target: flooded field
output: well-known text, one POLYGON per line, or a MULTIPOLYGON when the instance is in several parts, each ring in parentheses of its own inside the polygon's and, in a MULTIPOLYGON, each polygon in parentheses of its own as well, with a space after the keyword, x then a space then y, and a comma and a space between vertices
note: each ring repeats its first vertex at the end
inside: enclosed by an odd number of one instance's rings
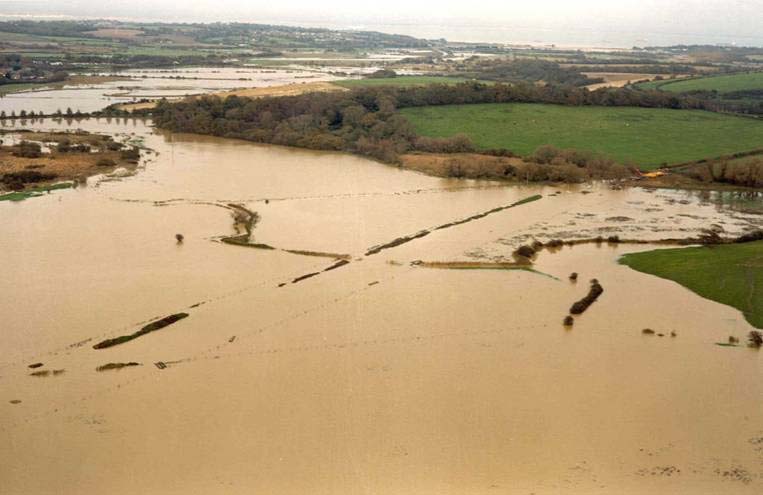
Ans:
MULTIPOLYGON (((760 493, 763 488, 763 355, 750 349, 716 346, 732 335, 742 338, 752 329, 738 310, 703 299, 678 285, 616 264, 620 255, 655 245, 587 244, 541 252, 531 270, 447 269, 513 261, 512 251, 533 240, 607 238, 650 240, 693 237, 709 226, 729 237, 763 225, 757 198, 742 207, 710 193, 637 189, 611 190, 605 185, 551 187, 433 178, 348 155, 302 151, 222 139, 157 132, 140 120, 82 120, 77 127, 143 141, 150 150, 136 174, 125 177, 94 177, 84 186, 18 202, 0 202, 0 265, 5 286, 0 302, 2 348, 0 367, 0 493, 332 494, 337 493, 433 494, 546 493, 760 493), (584 296, 593 277, 602 284, 605 293, 568 329, 561 324, 571 304, 584 296), (95 350, 101 341, 136 335, 131 341, 95 350), (252 235, 241 246, 220 241, 245 234, 249 227, 252 235), (257 220, 241 219, 241 211, 257 213, 257 220)), ((67 125, 44 121, 36 127, 59 130, 67 125)))
POLYGON ((141 99, 174 98, 233 89, 264 87, 304 82, 333 81, 341 78, 328 74, 328 69, 321 71, 305 68, 267 69, 230 68, 182 68, 171 70, 163 69, 126 71, 114 74, 125 79, 96 84, 76 86, 66 86, 60 89, 40 89, 11 94, 0 97, 0 111, 5 111, 9 116, 13 111, 17 114, 23 110, 37 113, 52 114, 59 110, 65 112, 68 107, 73 111, 90 112, 101 110, 110 104, 125 103, 141 99))

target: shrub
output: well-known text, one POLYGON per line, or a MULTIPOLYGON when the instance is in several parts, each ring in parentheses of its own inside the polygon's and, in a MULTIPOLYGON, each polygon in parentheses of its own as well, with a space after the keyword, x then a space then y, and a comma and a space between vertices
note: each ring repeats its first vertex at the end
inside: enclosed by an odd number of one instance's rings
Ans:
POLYGON ((539 164, 550 164, 556 157, 560 155, 560 150, 553 146, 549 145, 544 145, 537 148, 529 158, 532 161, 539 164))
POLYGON ((130 162, 137 162, 140 157, 140 153, 138 147, 131 147, 121 151, 120 156, 123 160, 130 162))
POLYGON ((760 331, 754 330, 748 334, 748 343, 749 347, 757 348, 761 348, 763 345, 763 335, 760 331))
POLYGON ((527 258, 532 258, 536 253, 535 249, 528 245, 524 245, 516 249, 513 254, 519 256, 521 256, 527 258))
POLYGON ((746 233, 738 237, 734 242, 739 243, 743 243, 752 242, 756 241, 763 240, 763 230, 755 230, 751 232, 746 233))
POLYGON ((458 159, 449 159, 445 164, 445 176, 452 178, 462 178, 466 176, 466 169, 465 165, 463 161, 458 159))
POLYGON ((383 78, 393 78, 397 77, 397 73, 393 70, 389 69, 381 69, 365 76, 368 78, 376 79, 383 78))
POLYGON ((473 152, 475 147, 471 139, 467 136, 463 134, 458 134, 448 138, 418 137, 414 143, 415 149, 425 152, 436 153, 454 153, 473 152))
POLYGON ((1 182, 11 189, 23 189, 25 183, 33 183, 55 179, 57 176, 54 174, 44 173, 34 170, 25 170, 21 171, 3 174, 1 182))
POLYGON ((549 180, 557 182, 574 183, 579 183, 585 181, 587 177, 585 171, 575 165, 567 163, 560 164, 549 167, 547 174, 549 180))
POLYGON ((67 139, 62 139, 58 144, 56 148, 58 152, 62 153, 66 153, 70 151, 71 149, 71 142, 67 139))
POLYGON ((20 157, 31 158, 36 158, 40 157, 42 153, 41 146, 39 143, 22 140, 17 147, 17 149, 13 154, 20 157))
POLYGON ((117 164, 116 163, 113 159, 104 157, 105 158, 100 158, 96 163, 97 166, 102 167, 109 167, 114 166, 117 164))

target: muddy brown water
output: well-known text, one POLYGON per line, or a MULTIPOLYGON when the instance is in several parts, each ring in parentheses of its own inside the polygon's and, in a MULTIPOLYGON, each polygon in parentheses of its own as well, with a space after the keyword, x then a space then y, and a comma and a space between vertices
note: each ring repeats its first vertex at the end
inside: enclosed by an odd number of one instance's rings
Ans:
MULTIPOLYGON (((0 202, 0 266, 3 282, 0 370, 0 494, 149 493, 331 493, 448 494, 519 493, 759 493, 763 487, 763 355, 748 349, 714 346, 733 334, 743 339, 751 328, 737 310, 701 298, 676 284, 617 265, 619 255, 651 246, 581 245, 539 255, 534 272, 512 270, 439 270, 410 266, 412 261, 510 261, 513 249, 531 239, 578 238, 613 235, 643 239, 690 236, 715 223, 730 236, 761 224, 761 216, 719 206, 710 198, 685 191, 609 190, 605 185, 551 187, 437 179, 345 155, 285 149, 214 138, 155 132, 140 120, 80 121, 79 127, 141 139, 154 151, 135 175, 118 179, 92 177, 86 186, 16 203, 0 202), (278 249, 252 249, 217 242, 235 233, 229 203, 240 204, 260 215, 252 240, 278 249), (544 198, 431 234, 366 257, 368 248, 536 195, 544 198), (95 342, 134 332, 153 319, 181 312, 191 316, 163 329, 109 349, 93 350, 95 342), (571 304, 586 294, 591 277, 601 282, 606 292, 567 331, 561 324, 571 304), (335 259, 289 254, 286 250, 351 254, 350 263, 326 272, 335 259), (100 365, 131 362, 144 364, 106 373, 95 372, 100 365), (28 365, 39 361, 50 375, 30 378, 28 365), (648 326, 666 337, 641 335, 648 326), (573 270, 581 276, 576 284, 566 279, 573 270)), ((45 121, 44 128, 66 126, 45 121)))

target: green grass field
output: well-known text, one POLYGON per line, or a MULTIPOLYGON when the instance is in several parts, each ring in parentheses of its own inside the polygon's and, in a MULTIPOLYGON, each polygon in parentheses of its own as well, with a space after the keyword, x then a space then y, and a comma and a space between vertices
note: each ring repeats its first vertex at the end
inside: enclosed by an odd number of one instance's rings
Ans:
POLYGON ((665 80, 653 80, 636 84, 635 85, 636 88, 644 90, 657 90, 662 85, 673 81, 665 80))
POLYGON ((416 86, 439 83, 444 84, 455 84, 467 81, 469 79, 455 77, 435 76, 400 76, 392 78, 362 79, 342 80, 333 83, 348 88, 352 88, 374 86, 416 86))
POLYGON ((209 51, 202 50, 194 48, 170 47, 140 45, 142 46, 130 46, 125 49, 119 49, 121 54, 134 55, 159 56, 173 57, 190 56, 204 56, 210 53, 209 51))
POLYGON ((619 262, 639 271, 677 282, 701 296, 739 309, 749 323, 758 328, 763 328, 763 241, 749 243, 714 246, 671 249, 662 249, 624 255, 619 262))
POLYGON ((704 90, 710 91, 715 90, 722 94, 732 92, 759 89, 763 89, 763 72, 754 72, 736 74, 674 80, 653 81, 646 83, 639 84, 638 87, 642 89, 656 89, 678 93, 691 91, 704 90))
POLYGON ((4 193, 0 192, 0 201, 8 201, 15 202, 22 201, 29 198, 42 196, 44 193, 48 193, 55 190, 70 189, 74 187, 73 182, 62 182, 60 183, 54 184, 47 186, 43 186, 27 189, 23 191, 19 191, 4 193))
POLYGON ((401 110, 419 134, 434 137, 448 137, 462 132, 469 136, 480 149, 505 148, 521 155, 528 155, 541 145, 549 144, 558 147, 592 151, 604 154, 624 163, 634 163, 644 169, 654 169, 663 163, 674 164, 763 147, 763 121, 747 118, 702 111, 638 108, 632 107, 578 107, 542 104, 475 104, 410 108, 401 110))

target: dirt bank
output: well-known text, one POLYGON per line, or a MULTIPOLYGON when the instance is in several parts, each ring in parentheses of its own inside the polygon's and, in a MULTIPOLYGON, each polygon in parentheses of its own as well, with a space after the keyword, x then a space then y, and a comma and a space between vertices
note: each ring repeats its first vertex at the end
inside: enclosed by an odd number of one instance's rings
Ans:
POLYGON ((637 81, 651 80, 658 76, 657 74, 647 73, 634 73, 612 72, 584 72, 583 74, 591 78, 601 78, 605 81, 603 82, 586 86, 586 88, 592 91, 600 88, 615 87, 617 88, 622 87, 637 81))

